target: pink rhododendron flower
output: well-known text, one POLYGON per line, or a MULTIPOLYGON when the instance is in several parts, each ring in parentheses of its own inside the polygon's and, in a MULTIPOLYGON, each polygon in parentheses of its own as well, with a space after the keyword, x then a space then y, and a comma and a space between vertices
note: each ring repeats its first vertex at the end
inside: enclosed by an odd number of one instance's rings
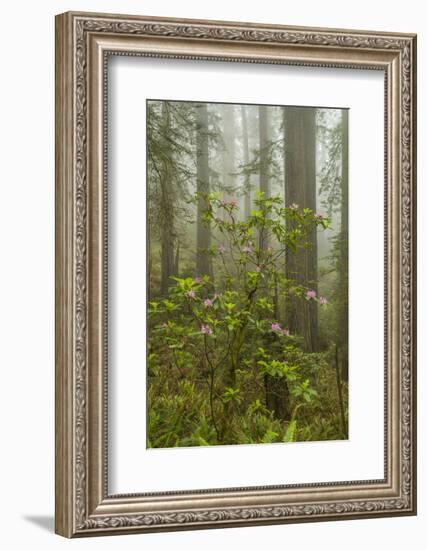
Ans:
POLYGON ((218 247, 218 250, 221 254, 225 252, 226 249, 224 245, 222 244, 221 243, 218 247))
POLYGON ((327 303, 327 299, 325 297, 321 296, 319 298, 319 304, 321 305, 325 305, 327 303))
POLYGON ((223 199, 220 200, 220 206, 225 207, 229 206, 234 207, 238 206, 236 205, 238 204, 236 199, 234 199, 228 200, 223 198, 223 199))
POLYGON ((196 277, 195 277, 194 281, 198 284, 202 283, 203 281, 202 277, 198 276, 196 277))
POLYGON ((162 328, 168 328, 167 322, 166 324, 165 321, 162 325, 161 324, 162 328))
POLYGON ((194 290, 190 290, 186 292, 186 296, 189 298, 195 298, 196 296, 195 292, 194 290))
POLYGON ((214 333, 213 332, 211 328, 206 324, 202 324, 201 327, 201 333, 206 335, 210 335, 214 333))
POLYGON ((289 329, 284 329, 283 328, 282 333, 284 336, 289 336, 290 334, 289 329))
POLYGON ((281 331, 281 328, 279 323, 272 323, 271 326, 271 330, 275 332, 281 331))
POLYGON ((213 305, 213 300, 212 300, 208 298, 204 300, 204 303, 203 301, 205 307, 212 307, 213 305))
POLYGON ((310 299, 315 298, 317 294, 315 290, 308 290, 306 294, 307 298, 310 299))
POLYGON ((256 272, 260 273, 261 271, 261 267, 260 266, 256 266, 256 272))

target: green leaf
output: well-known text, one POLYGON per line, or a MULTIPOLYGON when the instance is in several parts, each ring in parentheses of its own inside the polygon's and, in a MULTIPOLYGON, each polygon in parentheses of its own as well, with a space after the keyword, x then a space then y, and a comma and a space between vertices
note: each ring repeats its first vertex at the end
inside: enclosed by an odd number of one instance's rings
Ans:
POLYGON ((238 388, 235 389, 230 387, 226 387, 224 392, 223 395, 223 401, 225 402, 229 402, 234 401, 238 403, 242 402, 241 401, 240 393, 240 389, 238 388))
POLYGON ((296 420, 291 420, 288 426, 285 434, 283 438, 283 442, 294 442, 295 440, 297 428, 297 424, 296 420))
POLYGON ((272 443, 277 440, 278 434, 279 433, 275 432, 269 428, 265 433, 263 437, 262 438, 262 443, 272 443))

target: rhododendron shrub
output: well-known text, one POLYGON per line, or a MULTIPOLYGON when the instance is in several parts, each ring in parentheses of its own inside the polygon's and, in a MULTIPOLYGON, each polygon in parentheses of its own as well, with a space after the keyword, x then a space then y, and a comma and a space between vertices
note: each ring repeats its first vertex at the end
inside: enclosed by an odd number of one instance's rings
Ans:
POLYGON ((207 253, 212 257, 213 277, 199 272, 187 277, 171 277, 168 295, 148 303, 148 445, 154 447, 284 442, 298 440, 340 438, 333 414, 323 405, 334 384, 334 372, 329 363, 328 351, 307 353, 302 335, 291 332, 286 314, 288 301, 316 302, 319 308, 328 307, 326 297, 317 295, 315 290, 286 276, 286 255, 308 246, 307 235, 313 227, 328 230, 328 219, 298 205, 284 206, 280 197, 267 197, 258 192, 251 215, 245 220, 241 219, 237 202, 212 193, 203 197, 205 202, 204 222, 210 225, 214 239, 207 253))

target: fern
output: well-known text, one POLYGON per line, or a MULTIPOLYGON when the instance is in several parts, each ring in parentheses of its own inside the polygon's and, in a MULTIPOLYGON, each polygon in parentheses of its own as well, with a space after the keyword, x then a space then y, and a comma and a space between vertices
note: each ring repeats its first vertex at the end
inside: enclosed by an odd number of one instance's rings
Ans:
POLYGON ((295 420, 291 420, 286 430, 285 437, 284 435, 283 442, 289 443, 287 442, 293 442, 296 440, 297 426, 297 421, 295 420))

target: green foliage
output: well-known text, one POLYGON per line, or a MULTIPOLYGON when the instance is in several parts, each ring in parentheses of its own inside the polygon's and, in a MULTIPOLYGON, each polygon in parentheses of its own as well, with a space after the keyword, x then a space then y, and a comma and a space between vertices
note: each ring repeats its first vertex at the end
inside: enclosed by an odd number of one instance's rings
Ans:
POLYGON ((148 363, 148 445, 152 447, 190 446, 241 443, 268 443, 344 437, 337 422, 337 397, 333 393, 333 371, 328 362, 327 352, 311 353, 305 352, 303 339, 282 326, 277 308, 277 295, 283 300, 298 299, 303 304, 308 300, 321 303, 316 295, 310 295, 310 289, 286 277, 284 264, 287 251, 307 246, 307 236, 313 227, 328 228, 330 221, 305 208, 285 207, 279 197, 265 197, 261 192, 256 195, 252 212, 244 222, 240 219, 235 201, 223 199, 217 192, 205 196, 205 222, 210 224, 218 238, 209 252, 214 260, 215 277, 182 275, 172 277, 168 295, 149 302, 148 317, 149 342, 148 363), (267 404, 267 381, 284 384, 288 391, 289 408, 293 415, 289 420, 278 418, 267 404), (325 409, 326 400, 331 406, 325 409))
POLYGON ((296 420, 292 420, 287 427, 285 435, 282 442, 286 442, 286 443, 295 441, 297 430, 297 424, 296 420))

